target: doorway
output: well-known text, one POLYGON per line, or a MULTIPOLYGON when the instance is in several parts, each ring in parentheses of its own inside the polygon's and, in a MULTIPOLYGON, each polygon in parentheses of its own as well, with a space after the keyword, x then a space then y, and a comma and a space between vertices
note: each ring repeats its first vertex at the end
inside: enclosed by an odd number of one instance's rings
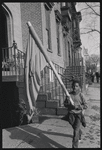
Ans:
POLYGON ((2 56, 2 62, 5 57, 8 58, 9 56, 9 54, 8 49, 4 49, 2 48, 7 48, 8 46, 8 42, 7 29, 7 18, 4 10, 2 7, 1 12, 1 36, 2 42, 1 42, 2 56), (4 56, 4 57, 3 58, 3 56, 4 56))
POLYGON ((16 85, 16 82, 2 82, 2 121, 1 119, 2 123, 2 128, 8 128, 16 126, 16 108, 19 101, 19 97, 18 88, 16 85))
POLYGON ((8 43, 7 34, 7 21, 5 13, 3 8, 2 7, 1 14, 1 35, 2 39, 1 37, 2 41, 1 44, 2 48, 7 47, 8 47, 8 43))

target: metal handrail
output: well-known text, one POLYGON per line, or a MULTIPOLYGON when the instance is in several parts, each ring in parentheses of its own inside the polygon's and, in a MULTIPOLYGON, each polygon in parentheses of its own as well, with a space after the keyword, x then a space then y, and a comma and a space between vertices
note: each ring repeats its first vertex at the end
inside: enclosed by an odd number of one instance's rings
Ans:
MULTIPOLYGON (((41 83, 40 90, 39 94, 40 93, 48 94, 49 99, 54 100, 60 100, 59 102, 59 106, 62 106, 63 104, 64 98, 65 100, 65 95, 63 90, 53 71, 49 65, 48 65, 43 69, 45 70, 41 71, 41 83)), ((65 69, 54 63, 53 63, 55 66, 55 68, 57 71, 61 69, 60 68, 64 70, 65 70, 65 69), (58 70, 56 69, 57 67, 58 69, 58 70)), ((61 77, 62 79, 62 75, 64 74, 62 74, 58 72, 58 73, 61 77)))
MULTIPOLYGON (((24 65, 25 53, 20 50, 17 48, 17 44, 15 43, 14 42, 12 47, 10 47, 2 48, 2 68, 3 76, 18 75, 24 75, 24 65), (4 53, 7 52, 7 54, 4 53), (23 66, 20 65, 23 64, 23 66)), ((47 92, 51 93, 51 98, 53 99, 57 99, 61 98, 61 94, 62 94, 62 101, 64 98, 64 92, 61 93, 62 90, 60 89, 62 89, 56 78, 54 74, 53 73, 53 81, 51 81, 52 79, 50 79, 50 74, 48 73, 47 76, 45 72, 43 78, 41 78, 41 85, 40 92, 45 93, 49 93, 47 92)), ((58 65, 54 63, 53 63, 58 72, 58 73, 61 77, 62 78, 63 73, 65 70, 65 69, 58 65)), ((49 65, 47 67, 48 71, 49 70, 48 72, 53 71, 49 65)))
POLYGON ((2 75, 5 76, 16 75, 20 75, 24 74, 24 61, 25 53, 20 50, 17 48, 17 44, 14 42, 16 41, 14 41, 12 46, 10 47, 8 47, 2 48, 2 75))
MULTIPOLYGON (((2 71, 4 76, 11 75, 24 75, 24 65, 25 53, 18 49, 16 43, 13 43, 13 46, 11 47, 2 48, 2 71), (3 67, 3 62, 4 64, 4 66, 3 67), (8 68, 4 67, 5 66, 8 66, 6 67, 8 68), (7 59, 6 57, 7 54, 7 59), (7 51, 9 52, 6 52, 7 51), (13 61, 10 61, 11 60, 13 61)), ((48 64, 41 73, 41 85, 39 94, 40 93, 48 93, 50 95, 50 99, 55 100, 60 100, 59 103, 60 106, 64 105, 63 104, 64 98, 65 100, 65 95, 62 87, 61 86, 49 64, 48 64), (47 68, 48 69, 47 73, 46 73, 45 69, 47 68), (43 77, 42 75, 43 73, 43 77)), ((65 73, 66 69, 53 62, 53 64, 55 67, 55 68, 60 76, 65 86, 68 90, 69 92, 71 89, 71 85, 72 77, 68 78, 65 73)))

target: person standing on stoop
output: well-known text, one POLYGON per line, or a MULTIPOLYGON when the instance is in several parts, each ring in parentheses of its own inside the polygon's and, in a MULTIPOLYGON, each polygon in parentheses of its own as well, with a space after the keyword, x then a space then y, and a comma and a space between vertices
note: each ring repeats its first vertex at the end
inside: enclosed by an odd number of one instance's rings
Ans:
POLYGON ((87 105, 84 94, 81 91, 81 86, 80 81, 76 80, 74 80, 72 84, 72 89, 73 89, 71 93, 70 91, 70 95, 72 99, 74 102, 74 106, 70 104, 72 103, 70 102, 68 97, 66 97, 68 101, 69 105, 68 110, 68 122, 72 125, 73 131, 73 137, 72 144, 72 148, 78 148, 78 145, 81 139, 81 133, 82 135, 81 126, 82 124, 85 128, 86 126, 86 122, 84 116, 84 112, 86 108, 87 110, 87 105))

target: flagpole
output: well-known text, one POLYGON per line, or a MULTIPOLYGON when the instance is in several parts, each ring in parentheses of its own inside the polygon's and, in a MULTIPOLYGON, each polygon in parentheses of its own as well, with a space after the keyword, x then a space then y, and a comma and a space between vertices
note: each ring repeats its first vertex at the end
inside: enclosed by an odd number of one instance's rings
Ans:
POLYGON ((31 34, 33 38, 36 42, 39 48, 39 49, 44 56, 46 60, 52 69, 55 74, 55 76, 56 76, 64 91, 69 98, 69 99, 73 106, 74 104, 74 103, 70 95, 69 94, 69 93, 66 88, 62 81, 55 68, 53 64, 45 52, 44 48, 41 42, 41 41, 38 36, 30 22, 27 22, 27 24, 29 28, 31 34))

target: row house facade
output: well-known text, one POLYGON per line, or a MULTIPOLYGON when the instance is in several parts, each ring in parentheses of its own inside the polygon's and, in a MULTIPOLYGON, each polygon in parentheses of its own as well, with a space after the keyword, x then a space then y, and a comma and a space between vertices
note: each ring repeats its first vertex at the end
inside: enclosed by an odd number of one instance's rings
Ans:
MULTIPOLYGON (((28 106, 28 103, 26 97, 24 79, 24 58, 26 50, 28 36, 29 30, 27 26, 27 22, 30 21, 42 43, 46 52, 50 59, 53 63, 58 73, 61 77, 66 87, 69 91, 70 85, 70 80, 73 75, 79 76, 82 72, 82 68, 80 65, 81 58, 80 51, 81 42, 80 37, 80 29, 81 13, 76 11, 76 2, 60 2, 52 3, 54 2, 38 3, 26 3, 20 2, 22 3, 3 3, 2 6, 1 18, 2 30, 2 43, 1 47, 2 51, 2 84, 3 112, 5 115, 3 123, 3 128, 14 126, 13 125, 12 121, 15 116, 15 112, 14 108, 19 102, 20 97, 25 100, 28 106), (9 120, 11 121, 7 121, 7 117, 9 120)), ((40 93, 48 94, 48 99, 60 99, 58 106, 62 104, 64 99, 62 97, 64 96, 63 91, 60 86, 51 68, 47 65, 41 73, 42 82, 41 84, 40 93)), ((39 108, 40 102, 37 105, 39 108)))

